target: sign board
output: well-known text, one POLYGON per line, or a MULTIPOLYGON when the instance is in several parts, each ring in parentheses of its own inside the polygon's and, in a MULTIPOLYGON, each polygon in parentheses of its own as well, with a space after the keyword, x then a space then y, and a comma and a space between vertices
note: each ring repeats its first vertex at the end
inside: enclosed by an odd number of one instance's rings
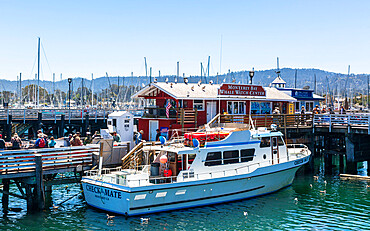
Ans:
POLYGON ((294 104, 293 103, 289 103, 289 114, 294 114, 294 104))
POLYGON ((266 93, 263 87, 261 86, 252 85, 238 84, 222 84, 218 92, 219 95, 244 96, 261 96, 265 97, 266 95, 266 93))
POLYGON ((112 139, 113 138, 112 134, 111 136, 108 129, 100 129, 100 133, 102 138, 105 139, 112 139))

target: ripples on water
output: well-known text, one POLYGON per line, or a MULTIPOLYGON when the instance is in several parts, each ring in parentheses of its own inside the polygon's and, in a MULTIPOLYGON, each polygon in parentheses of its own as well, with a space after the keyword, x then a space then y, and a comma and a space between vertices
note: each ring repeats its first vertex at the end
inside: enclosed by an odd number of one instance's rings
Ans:
MULTIPOLYGON (((26 204, 10 196, 10 207, 20 207, 24 210, 18 213, 10 212, 6 217, 2 214, 0 221, 0 230, 351 230, 370 230, 370 195, 370 181, 352 180, 343 180, 338 177, 338 172, 335 168, 332 175, 324 175, 323 161, 319 157, 315 161, 314 173, 305 173, 302 168, 298 173, 293 185, 275 193, 260 197, 237 202, 178 211, 142 216, 150 220, 142 221, 141 217, 134 217, 126 219, 117 215, 112 221, 108 221, 105 212, 98 211, 88 207, 81 197, 75 197, 56 210, 49 208, 43 213, 26 215, 26 204), (318 175, 318 179, 314 179, 314 175, 318 175)), ((57 204, 80 191, 79 185, 69 185, 70 191, 60 186, 53 190, 53 202, 57 204)))

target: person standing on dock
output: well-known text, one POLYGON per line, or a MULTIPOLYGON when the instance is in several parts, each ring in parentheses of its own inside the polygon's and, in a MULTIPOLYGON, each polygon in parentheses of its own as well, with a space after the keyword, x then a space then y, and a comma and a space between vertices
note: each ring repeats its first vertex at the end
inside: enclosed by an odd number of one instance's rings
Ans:
POLYGON ((81 146, 83 145, 80 138, 78 134, 76 134, 78 133, 74 134, 72 140, 70 142, 71 146, 81 146))
POLYGON ((17 134, 16 132, 12 138, 11 137, 12 149, 20 149, 22 145, 22 142, 20 138, 17 134))
POLYGON ((44 134, 40 133, 38 134, 38 138, 35 143, 35 147, 38 148, 44 148, 45 146, 45 141, 43 137, 43 135, 44 134))
POLYGON ((92 141, 91 133, 90 132, 86 132, 86 138, 85 138, 83 143, 85 144, 83 145, 90 144, 92 143, 92 141))
POLYGON ((5 148, 5 141, 6 140, 2 139, 2 134, 0 134, 0 150, 4 150, 5 148))
POLYGON ((50 140, 48 144, 48 145, 50 148, 54 148, 56 144, 56 140, 55 142, 53 135, 50 139, 50 140))
POLYGON ((119 134, 116 133, 118 132, 113 132, 113 140, 116 142, 121 142, 121 138, 119 134))

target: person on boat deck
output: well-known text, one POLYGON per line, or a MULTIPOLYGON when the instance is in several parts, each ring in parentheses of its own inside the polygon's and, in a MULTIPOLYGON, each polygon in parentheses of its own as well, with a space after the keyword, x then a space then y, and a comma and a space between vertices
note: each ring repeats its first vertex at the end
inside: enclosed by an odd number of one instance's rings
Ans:
POLYGON ((160 141, 160 138, 161 134, 159 129, 156 129, 156 133, 157 132, 155 141, 160 141))
POLYGON ((137 135, 135 143, 136 145, 140 143, 141 141, 142 143, 142 136, 144 133, 143 129, 142 131, 141 129, 140 131, 137 135))
POLYGON ((116 133, 118 132, 113 132, 113 140, 116 142, 121 142, 121 138, 119 134, 116 133))
POLYGON ((51 136, 50 140, 48 144, 48 145, 50 148, 54 148, 56 144, 56 141, 55 141, 53 136, 51 136))
POLYGON ((0 150, 4 150, 5 148, 5 141, 6 140, 2 139, 2 134, 0 134, 0 150))
POLYGON ((12 149, 20 149, 22 145, 22 142, 20 138, 17 134, 16 132, 12 138, 11 137, 12 149))

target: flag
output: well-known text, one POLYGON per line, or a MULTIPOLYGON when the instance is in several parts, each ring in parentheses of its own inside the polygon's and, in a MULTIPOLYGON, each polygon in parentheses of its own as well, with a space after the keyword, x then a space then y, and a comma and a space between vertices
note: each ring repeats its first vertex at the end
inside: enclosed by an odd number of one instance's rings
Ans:
POLYGON ((169 118, 169 111, 172 106, 170 102, 170 100, 167 101, 166 110, 166 117, 169 118))

